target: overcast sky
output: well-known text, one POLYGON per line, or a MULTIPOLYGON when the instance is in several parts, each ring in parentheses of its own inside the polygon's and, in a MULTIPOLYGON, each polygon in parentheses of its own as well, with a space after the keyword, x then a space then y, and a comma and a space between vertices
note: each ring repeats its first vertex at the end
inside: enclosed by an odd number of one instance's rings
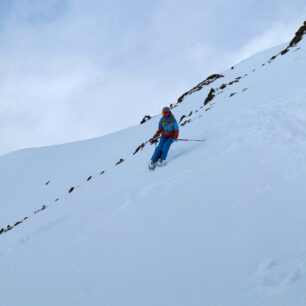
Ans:
POLYGON ((103 135, 138 123, 145 114, 155 114, 160 112, 161 107, 176 101, 179 95, 201 81, 211 73, 221 72, 242 59, 260 51, 290 40, 298 28, 306 18, 306 0, 300 0, 208 0, 44 0, 0 0, 0 154, 27 147, 49 145, 79 140, 103 135))

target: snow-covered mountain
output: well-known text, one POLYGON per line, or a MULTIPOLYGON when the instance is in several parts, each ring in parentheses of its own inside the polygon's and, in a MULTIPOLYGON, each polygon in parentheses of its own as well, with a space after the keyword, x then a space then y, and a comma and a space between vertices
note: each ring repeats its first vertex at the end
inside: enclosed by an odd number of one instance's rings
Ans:
POLYGON ((306 306, 306 298, 306 54, 306 21, 290 44, 286 44, 253 56, 221 74, 212 75, 179 98, 171 107, 181 126, 180 137, 207 140, 203 142, 179 142, 172 145, 168 165, 153 172, 148 171, 147 166, 154 148, 146 142, 155 132, 160 115, 154 117, 144 123, 111 135, 91 140, 50 147, 23 150, 0 157, 0 305, 7 306, 257 306, 306 306))

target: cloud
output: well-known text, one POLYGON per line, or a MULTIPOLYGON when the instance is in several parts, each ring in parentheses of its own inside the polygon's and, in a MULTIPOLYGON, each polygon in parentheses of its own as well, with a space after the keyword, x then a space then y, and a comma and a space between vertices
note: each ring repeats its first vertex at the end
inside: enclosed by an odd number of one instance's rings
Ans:
POLYGON ((13 0, 0 2, 0 56, 2 60, 0 79, 0 154, 25 147, 47 145, 94 137, 137 124, 145 114, 157 114, 162 106, 172 103, 178 96, 211 73, 217 72, 249 55, 288 39, 294 32, 306 8, 302 1, 287 2, 283 0, 260 4, 256 1, 218 0, 213 2, 194 0, 188 2, 169 0, 143 1, 133 0, 129 1, 67 0, 13 0))
POLYGON ((244 46, 232 54, 229 54, 228 57, 233 64, 241 61, 257 53, 262 51, 276 46, 280 44, 280 42, 287 42, 291 40, 295 32, 302 23, 294 20, 293 22, 287 24, 279 23, 272 26, 268 29, 264 31, 260 34, 256 36, 251 38, 244 46))

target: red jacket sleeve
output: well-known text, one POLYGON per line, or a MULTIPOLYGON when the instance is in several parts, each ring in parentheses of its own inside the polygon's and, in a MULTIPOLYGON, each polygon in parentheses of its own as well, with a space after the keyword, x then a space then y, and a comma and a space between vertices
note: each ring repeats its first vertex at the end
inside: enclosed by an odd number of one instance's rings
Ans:
POLYGON ((157 135, 159 135, 164 131, 162 129, 158 129, 156 132, 157 135))

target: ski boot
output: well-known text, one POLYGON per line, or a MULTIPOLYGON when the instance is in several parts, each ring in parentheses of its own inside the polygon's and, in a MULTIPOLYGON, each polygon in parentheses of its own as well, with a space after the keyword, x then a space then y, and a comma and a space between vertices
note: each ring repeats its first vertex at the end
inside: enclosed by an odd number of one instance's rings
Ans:
POLYGON ((153 171, 156 167, 156 162, 151 161, 148 167, 149 169, 149 170, 153 171))
POLYGON ((157 166, 160 167, 161 167, 165 166, 167 162, 165 160, 159 159, 157 162, 157 166))

